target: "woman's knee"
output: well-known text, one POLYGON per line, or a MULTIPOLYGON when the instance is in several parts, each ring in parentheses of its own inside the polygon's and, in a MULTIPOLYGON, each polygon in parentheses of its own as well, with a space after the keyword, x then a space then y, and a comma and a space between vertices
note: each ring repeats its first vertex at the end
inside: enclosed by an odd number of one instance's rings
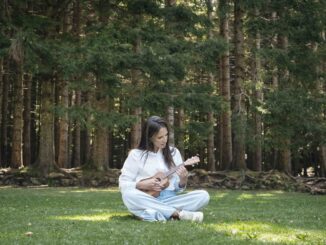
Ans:
POLYGON ((210 199, 209 193, 205 190, 198 190, 196 191, 197 193, 199 199, 200 197, 201 202, 203 205, 204 206, 208 204, 210 199))
POLYGON ((137 203, 140 198, 140 194, 138 190, 133 189, 131 190, 127 190, 122 193, 122 198, 125 204, 130 203, 137 203))

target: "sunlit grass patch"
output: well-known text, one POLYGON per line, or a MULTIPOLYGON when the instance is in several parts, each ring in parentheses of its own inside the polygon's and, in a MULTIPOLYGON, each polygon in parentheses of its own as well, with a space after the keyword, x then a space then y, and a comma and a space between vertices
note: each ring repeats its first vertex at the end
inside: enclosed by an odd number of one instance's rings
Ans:
POLYGON ((120 212, 110 213, 102 212, 104 213, 92 214, 94 215, 89 214, 81 215, 72 215, 60 216, 56 216, 50 217, 50 219, 59 220, 64 220, 87 221, 109 221, 114 217, 125 217, 130 216, 130 214, 126 212, 120 212))
POLYGON ((86 188, 82 189, 78 188, 76 189, 72 188, 74 189, 62 190, 58 192, 62 193, 68 193, 66 192, 73 193, 80 193, 97 192, 102 192, 115 193, 119 192, 119 189, 116 187, 111 187, 113 188, 108 189, 110 188, 86 188))
POLYGON ((204 226, 231 237, 240 237, 241 239, 261 241, 262 242, 288 243, 295 244, 299 242, 306 241, 313 237, 316 241, 323 242, 323 238, 325 238, 325 230, 319 230, 299 229, 289 228, 282 225, 278 225, 271 223, 264 223, 253 221, 246 222, 223 223, 213 224, 208 224, 204 226))

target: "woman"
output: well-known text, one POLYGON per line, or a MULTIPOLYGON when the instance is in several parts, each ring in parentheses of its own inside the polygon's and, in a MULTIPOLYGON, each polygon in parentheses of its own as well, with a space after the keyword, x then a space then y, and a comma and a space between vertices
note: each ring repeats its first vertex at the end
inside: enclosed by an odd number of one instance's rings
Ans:
POLYGON ((197 211, 207 205, 209 201, 209 194, 203 190, 192 191, 186 194, 177 195, 178 192, 182 192, 186 187, 188 175, 187 169, 182 165, 183 161, 180 153, 177 148, 168 146, 169 136, 168 125, 163 119, 157 116, 152 116, 147 120, 142 129, 141 139, 138 148, 134 149, 130 151, 127 158, 124 163, 119 180, 119 187, 121 191, 123 201, 129 211, 141 219, 147 221, 164 221, 172 219, 189 220, 197 222, 202 222, 203 218, 203 212, 197 211), (167 178, 163 174, 173 168, 177 170, 167 178))

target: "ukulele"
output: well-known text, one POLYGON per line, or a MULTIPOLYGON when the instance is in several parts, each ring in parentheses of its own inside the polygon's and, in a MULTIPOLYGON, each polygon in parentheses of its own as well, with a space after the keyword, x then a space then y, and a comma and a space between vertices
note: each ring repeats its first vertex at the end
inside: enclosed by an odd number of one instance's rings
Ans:
MULTIPOLYGON (((169 182, 168 177, 174 173, 182 166, 185 166, 194 165, 201 161, 200 160, 198 156, 194 156, 186 160, 186 161, 179 165, 174 167, 168 171, 166 172, 158 172, 153 176, 142 180, 145 180, 153 178, 161 182, 161 183, 164 187, 164 190, 167 186, 168 188, 169 182)), ((141 190, 144 192, 154 197, 158 197, 160 195, 160 191, 150 190, 141 190)))

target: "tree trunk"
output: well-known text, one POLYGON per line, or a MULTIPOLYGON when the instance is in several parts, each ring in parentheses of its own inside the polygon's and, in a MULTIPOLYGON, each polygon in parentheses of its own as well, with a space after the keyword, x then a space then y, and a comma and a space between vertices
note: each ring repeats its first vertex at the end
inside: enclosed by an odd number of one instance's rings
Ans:
MULTIPOLYGON (((207 120, 210 124, 210 132, 208 136, 207 143, 207 169, 210 171, 215 171, 216 169, 215 156, 215 140, 214 135, 215 137, 214 130, 215 120, 213 112, 209 112, 207 115, 207 120)), ((206 0, 207 10, 207 16, 209 20, 213 23, 213 9, 212 0, 206 0)), ((215 86, 214 79, 214 75, 211 73, 209 73, 208 83, 213 87, 215 86)), ((209 28, 208 33, 208 37, 209 39, 213 39, 213 33, 211 28, 209 28)))
POLYGON ((208 136, 207 149, 207 159, 208 157, 207 166, 208 164, 207 169, 210 171, 214 171, 216 170, 215 157, 215 144, 214 131, 214 127, 215 121, 214 114, 213 112, 209 112, 207 117, 207 121, 210 122, 210 132, 208 136))
POLYGON ((40 172, 43 176, 47 176, 50 172, 54 170, 55 159, 54 140, 54 116, 53 112, 54 94, 54 83, 50 79, 42 82, 41 87, 41 93, 40 116, 40 141, 39 152, 37 162, 37 166, 40 172))
POLYGON ((39 149, 39 135, 38 131, 40 119, 39 121, 39 113, 35 113, 37 110, 37 105, 39 105, 40 97, 40 88, 39 84, 41 83, 36 80, 33 80, 31 86, 31 137, 31 164, 35 163, 37 160, 39 149))
POLYGON ((245 78, 244 75, 245 70, 244 55, 244 48, 243 25, 243 19, 244 13, 243 8, 239 0, 235 0, 234 13, 235 19, 234 24, 235 52, 235 70, 234 93, 233 124, 234 145, 233 152, 233 169, 246 169, 245 154, 245 125, 246 127, 245 108, 244 97, 245 95, 243 83, 245 78))
MULTIPOLYGON (((274 65, 272 69, 272 84, 274 89, 277 89, 278 87, 278 69, 276 65, 274 65)), ((275 34, 272 39, 271 43, 272 47, 274 47, 276 48, 278 44, 276 43, 278 43, 277 39, 278 41, 278 36, 279 35, 275 34)), ((275 22, 277 18, 277 14, 274 10, 274 12, 272 12, 272 20, 275 22)))
MULTIPOLYGON (((253 77, 253 81, 255 85, 254 95, 257 102, 257 106, 262 104, 263 99, 263 92, 262 94, 263 83, 261 75, 262 72, 261 67, 261 60, 257 53, 259 52, 261 44, 261 39, 259 31, 257 31, 256 36, 254 40, 256 53, 254 53, 253 62, 253 71, 252 73, 253 77)), ((255 140, 253 160, 252 166, 252 170, 257 171, 262 171, 262 117, 260 112, 256 109, 253 116, 254 118, 254 136, 255 140)), ((257 9, 255 11, 255 18, 259 18, 259 13, 257 9)))
MULTIPOLYGON (((108 137, 108 130, 106 126, 99 122, 96 126, 94 134, 94 142, 92 156, 92 161, 93 167, 97 170, 102 171, 108 169, 109 164, 108 137)), ((102 92, 106 90, 105 85, 98 82, 97 85, 97 94, 94 99, 97 112, 101 114, 101 113, 106 114, 108 111, 108 100, 107 95, 102 92)))
POLYGON ((175 145, 175 140, 174 127, 174 123, 175 119, 174 116, 174 108, 173 106, 169 106, 167 110, 167 122, 169 126, 169 143, 172 147, 173 146, 175 145))
MULTIPOLYGON (((232 148, 231 121, 231 110, 230 81, 230 71, 229 50, 221 57, 221 79, 220 88, 221 94, 226 104, 226 110, 222 114, 220 121, 220 138, 223 142, 220 142, 220 154, 221 152, 220 162, 221 170, 230 169, 232 160, 232 148)), ((228 45, 229 43, 229 16, 228 12, 229 4, 228 0, 222 0, 219 2, 220 20, 220 31, 221 35, 225 40, 228 45)))
POLYGON ((284 144, 284 146, 282 150, 281 151, 281 167, 280 171, 282 171, 290 174, 292 173, 291 164, 292 159, 291 157, 291 153, 290 146, 291 142, 290 139, 285 139, 283 146, 284 144))
POLYGON ((135 116, 136 120, 136 122, 132 125, 131 130, 131 137, 130 141, 131 147, 132 149, 137 147, 139 145, 141 134, 141 120, 142 108, 138 107, 132 111, 132 115, 135 116))
MULTIPOLYGON (((174 104, 173 106, 172 103, 167 107, 166 112, 166 116, 169 127, 169 143, 171 146, 175 146, 175 137, 174 126, 175 118, 174 113, 175 109, 174 108, 174 104)), ((165 0, 165 8, 170 8, 176 5, 176 0, 165 0)), ((165 28, 169 33, 169 27, 171 23, 169 19, 166 19, 165 24, 165 28)), ((173 97, 172 95, 168 95, 171 102, 173 101, 173 97)), ((180 82, 182 82, 181 80, 180 82)))
POLYGON ((73 5, 73 11, 72 28, 72 32, 75 36, 79 36, 80 34, 81 23, 80 20, 81 11, 80 0, 74 0, 73 5))
MULTIPOLYGON (((289 138, 285 138, 283 141, 283 147, 281 150, 281 162, 282 166, 281 167, 281 171, 284 171, 290 174, 291 174, 291 163, 292 161, 291 156, 291 152, 290 148, 291 144, 291 139, 289 138)), ((282 49, 286 50, 288 47, 288 41, 287 37, 283 36, 279 36, 280 45, 282 49)), ((289 78, 289 71, 286 69, 282 70, 284 71, 280 71, 281 81, 287 81, 289 78)), ((281 88, 287 85, 282 84, 279 86, 280 90, 281 88)))
MULTIPOLYGON (((277 90, 279 85, 278 68, 276 65, 273 65, 272 68, 272 88, 273 90, 277 90)), ((276 148, 274 148, 273 151, 273 159, 272 166, 275 168, 279 169, 278 164, 279 166, 279 150, 276 148)), ((271 43, 272 47, 275 48, 278 46, 278 36, 276 32, 273 37, 271 43)), ((272 21, 275 22, 276 22, 277 18, 277 14, 274 10, 272 13, 272 21)), ((266 172, 266 169, 265 170, 266 172)))
POLYGON ((32 159, 31 154, 31 102, 32 78, 31 74, 27 74, 23 77, 25 77, 24 82, 25 80, 24 97, 24 109, 23 116, 24 120, 23 133, 23 165, 26 166, 32 165, 31 164, 32 159))
MULTIPOLYGON (((322 177, 326 177, 326 145, 324 142, 320 142, 319 145, 319 149, 320 169, 320 174, 322 177)), ((325 96, 326 92, 326 86, 325 82, 321 79, 319 79, 317 83, 317 91, 325 96)), ((320 74, 319 78, 322 78, 326 71, 326 62, 321 60, 320 64, 317 68, 317 73, 320 74)), ((320 116, 322 120, 326 120, 326 110, 324 109, 321 114, 320 116)), ((323 42, 326 42, 325 31, 320 34, 322 38, 323 42)), ((317 52, 318 46, 316 42, 314 45, 314 52, 317 52)))
MULTIPOLYGON (((72 167, 77 167, 81 166, 81 129, 80 122, 77 120, 73 123, 70 124, 74 124, 73 128, 73 134, 70 136, 72 137, 71 142, 73 142, 73 146, 71 154, 71 163, 72 167)), ((72 21, 72 27, 71 31, 74 36, 78 39, 81 32, 81 7, 80 0, 75 0, 74 2, 73 0, 72 21)), ((71 99, 75 99, 75 103, 73 104, 77 107, 81 107, 81 101, 82 97, 81 92, 80 90, 76 90, 74 93, 75 97, 71 99)))
POLYGON ((108 150, 108 131, 106 128, 98 126, 95 130, 94 135, 94 139, 93 160, 93 164, 95 169, 99 171, 107 170, 109 165, 108 150))
POLYGON ((3 60, 4 59, 0 58, 0 169, 2 166, 2 152, 1 148, 2 136, 1 124, 2 120, 2 109, 3 93, 3 76, 4 72, 3 67, 3 60))
POLYGON ((320 157, 321 171, 321 175, 322 177, 326 177, 326 147, 324 144, 322 147, 321 145, 319 152, 320 150, 320 157))
POLYGON ((179 150, 182 156, 185 156, 185 147, 184 145, 185 129, 184 123, 185 119, 185 115, 183 107, 182 109, 181 107, 178 111, 177 123, 179 130, 177 139, 178 147, 179 150))
POLYGON ((68 85, 66 81, 60 81, 59 86, 59 101, 58 103, 61 108, 62 106, 62 115, 60 115, 59 124, 59 134, 58 155, 58 159, 57 161, 58 167, 63 168, 68 167, 69 163, 69 146, 68 142, 69 128, 69 122, 67 110, 69 105, 69 98, 68 85))
MULTIPOLYGON (((73 167, 79 167, 81 164, 81 130, 80 123, 79 121, 75 121, 74 133, 74 137, 73 158, 73 167)), ((81 104, 81 91, 76 91, 75 97, 75 104, 78 108, 81 104)))
MULTIPOLYGON (((131 139, 130 140, 131 148, 136 148, 138 145, 140 141, 141 135, 141 119, 142 109, 141 107, 137 107, 132 110, 132 115, 135 117, 136 121, 132 126, 131 129, 131 136, 130 134, 131 139)), ((140 75, 140 71, 133 68, 132 73, 132 84, 136 91, 140 88, 136 88, 140 86, 141 86, 140 75)), ((134 52, 138 55, 141 51, 141 40, 140 36, 137 36, 136 40, 134 43, 134 52)))
POLYGON ((23 166, 22 151, 22 145, 23 123, 23 70, 22 63, 18 62, 15 62, 15 66, 16 70, 14 85, 14 94, 12 103, 14 104, 13 121, 12 144, 11 161, 10 167, 14 168, 19 168, 23 166))
MULTIPOLYGON (((90 145, 91 130, 88 128, 86 127, 81 130, 81 162, 86 165, 87 165, 90 163, 91 157, 91 143, 90 145)), ((89 92, 83 92, 81 96, 82 105, 83 104, 88 103, 89 99, 89 92)), ((86 118, 87 122, 89 123, 90 118, 86 118)))
MULTIPOLYGON (((73 142, 74 138, 73 134, 74 122, 72 119, 68 118, 68 159, 67 168, 71 168, 72 167, 73 157, 73 142)), ((68 101, 69 106, 73 108, 75 100, 74 102, 73 94, 71 93, 69 93, 68 98, 69 98, 68 101)))

